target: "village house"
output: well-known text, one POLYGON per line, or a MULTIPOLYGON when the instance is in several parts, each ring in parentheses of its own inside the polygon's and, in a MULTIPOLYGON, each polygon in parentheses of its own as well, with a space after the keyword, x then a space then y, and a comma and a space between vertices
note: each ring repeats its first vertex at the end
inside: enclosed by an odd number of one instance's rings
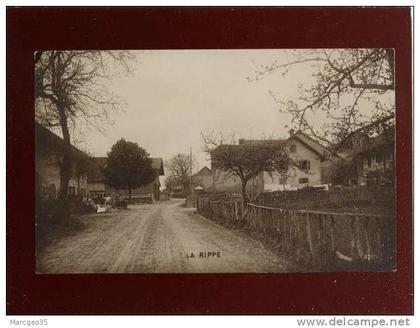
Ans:
MULTIPOLYGON (((102 197, 106 197, 117 194, 128 199, 129 195, 128 189, 116 189, 108 185, 106 182, 104 174, 104 169, 106 165, 106 157, 96 157, 93 159, 94 163, 88 174, 88 190, 90 198, 102 197)), ((153 202, 160 199, 160 183, 159 176, 164 176, 164 170, 162 158, 152 158, 152 168, 154 171, 154 177, 153 181, 146 185, 141 187, 132 189, 131 194, 132 202, 148 201, 153 202)))
POLYGON ((196 189, 208 191, 213 189, 213 175, 211 170, 206 166, 203 167, 203 168, 193 175, 192 176, 192 183, 193 189, 196 189))
POLYGON ((376 127, 384 122, 380 121, 361 128, 351 133, 339 143, 335 146, 335 151, 341 155, 345 159, 345 163, 337 176, 338 182, 344 185, 355 186, 360 186, 376 184, 393 185, 394 179, 395 157, 395 127, 391 125, 381 129, 379 133, 374 134, 370 137, 368 130, 376 127))
MULTIPOLYGON (((59 164, 63 157, 65 146, 63 139, 35 121, 35 173, 36 193, 40 200, 53 200, 59 198, 60 184, 60 169, 59 164)), ((71 145, 73 164, 72 176, 69 182, 68 195, 70 198, 75 197, 85 198, 87 194, 87 164, 90 160, 90 156, 71 145)))
POLYGON ((109 186, 105 183, 105 179, 103 171, 106 165, 107 157, 94 157, 92 160, 92 164, 88 171, 88 194, 90 198, 102 198, 108 196, 110 193, 109 186))
MULTIPOLYGON (((332 179, 330 171, 332 165, 342 160, 339 156, 330 151, 325 147, 301 131, 290 131, 290 135, 288 139, 265 140, 255 140, 239 139, 239 145, 250 145, 254 146, 263 145, 267 143, 277 142, 283 144, 287 149, 290 157, 295 164, 288 169, 287 174, 274 173, 270 174, 263 172, 254 179, 249 182, 247 186, 249 194, 255 196, 266 191, 295 190, 313 186, 317 186, 330 183, 332 179)), ((215 186, 216 190, 231 191, 240 192, 240 179, 234 176, 228 175, 224 172, 220 172, 212 163, 212 168, 215 179, 215 186)))
POLYGON ((289 156, 295 165, 290 166, 286 174, 275 173, 270 175, 264 171, 263 177, 264 191, 298 190, 303 188, 323 185, 331 183, 331 168, 336 162, 340 162, 341 158, 313 139, 301 131, 294 132, 292 129, 288 139, 278 141, 283 142, 287 148, 289 156))

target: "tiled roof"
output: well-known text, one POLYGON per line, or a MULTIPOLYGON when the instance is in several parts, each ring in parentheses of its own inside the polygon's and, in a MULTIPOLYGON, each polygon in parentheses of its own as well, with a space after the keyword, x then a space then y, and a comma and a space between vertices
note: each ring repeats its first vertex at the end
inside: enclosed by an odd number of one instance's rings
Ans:
POLYGON ((366 145, 350 154, 350 157, 354 157, 362 154, 368 153, 373 150, 386 146, 391 145, 395 145, 395 130, 396 129, 392 128, 391 129, 383 132, 375 137, 366 145))
MULTIPOLYGON (((59 153, 64 150, 65 143, 63 139, 42 125, 35 121, 35 134, 36 148, 41 147, 47 148, 51 151, 56 151, 59 153)), ((90 156, 84 152, 75 147, 76 146, 71 145, 72 155, 78 158, 90 158, 90 156)))
POLYGON ((200 171, 191 176, 193 177, 207 174, 208 175, 212 175, 212 173, 210 169, 206 166, 204 166, 200 171))
POLYGON ((261 140, 239 139, 238 144, 232 145, 227 145, 223 144, 216 147, 213 151, 219 148, 228 147, 234 147, 240 149, 240 147, 254 146, 273 146, 280 145, 284 144, 293 139, 297 140, 316 153, 324 160, 334 156, 340 159, 344 159, 342 157, 335 153, 329 150, 318 142, 307 135, 300 131, 298 131, 291 134, 291 136, 287 139, 275 139, 261 140))
POLYGON ((294 138, 300 141, 305 144, 310 148, 321 156, 324 157, 328 157, 332 155, 338 156, 338 155, 332 152, 322 145, 304 133, 300 131, 296 131, 289 139, 289 140, 294 138))
POLYGON ((159 171, 159 175, 164 175, 164 171, 163 162, 162 158, 151 158, 152 162, 151 167, 152 165, 152 168, 159 171))
POLYGON ((358 133, 363 133, 366 135, 369 130, 378 126, 395 118, 395 114, 392 114, 388 116, 377 120, 359 128, 351 132, 339 142, 335 145, 335 149, 339 148, 342 143, 343 143, 355 134, 358 133))
POLYGON ((268 145, 266 146, 277 144, 281 144, 287 140, 283 139, 275 139, 259 140, 243 139, 239 139, 239 145, 243 145, 258 146, 262 145, 260 146, 268 145))

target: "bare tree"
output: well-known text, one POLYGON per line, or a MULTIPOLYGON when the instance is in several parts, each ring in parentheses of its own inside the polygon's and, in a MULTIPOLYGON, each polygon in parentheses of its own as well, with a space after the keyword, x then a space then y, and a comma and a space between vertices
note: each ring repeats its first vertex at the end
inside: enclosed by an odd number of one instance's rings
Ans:
POLYGON ((166 169, 169 174, 169 180, 172 185, 177 184, 183 187, 185 193, 190 194, 190 159, 189 155, 180 153, 174 156, 166 162, 166 169))
POLYGON ((182 186, 181 185, 181 184, 177 178, 172 175, 170 175, 166 177, 164 182, 165 186, 165 189, 170 192, 171 191, 172 191, 174 187, 182 186))
POLYGON ((240 179, 243 204, 244 207, 248 201, 246 189, 248 182, 252 180, 262 173, 265 172, 271 175, 275 172, 286 173, 292 162, 289 157, 286 143, 278 140, 265 140, 261 143, 241 144, 236 144, 234 136, 228 137, 223 137, 222 135, 217 138, 212 135, 206 135, 202 134, 203 144, 203 150, 211 157, 212 165, 212 170, 218 170, 234 176, 240 179))
POLYGON ((384 49, 334 49, 302 50, 292 51, 291 60, 284 63, 275 62, 269 65, 262 65, 247 81, 256 81, 271 73, 278 72, 285 76, 294 66, 301 67, 306 64, 313 73, 314 82, 309 86, 299 85, 299 99, 284 99, 276 92, 269 89, 269 93, 279 107, 281 112, 291 114, 293 128, 309 133, 323 143, 329 144, 333 141, 338 141, 352 131, 362 126, 378 120, 393 117, 395 109, 393 96, 395 88, 394 77, 394 49, 384 49), (324 124, 318 125, 313 122, 318 121, 322 112, 325 116, 324 124), (365 110, 367 106, 371 107, 370 111, 365 110))
POLYGON ((116 96, 109 91, 103 82, 110 77, 110 66, 116 63, 120 65, 128 72, 129 64, 134 57, 130 52, 124 51, 44 51, 35 53, 35 92, 36 102, 35 111, 36 119, 43 125, 47 127, 59 127, 63 137, 65 148, 62 157, 59 162, 60 172, 60 198, 67 198, 67 191, 72 169, 71 146, 71 131, 83 122, 100 129, 100 120, 107 119, 109 110, 120 108, 120 103, 116 96))

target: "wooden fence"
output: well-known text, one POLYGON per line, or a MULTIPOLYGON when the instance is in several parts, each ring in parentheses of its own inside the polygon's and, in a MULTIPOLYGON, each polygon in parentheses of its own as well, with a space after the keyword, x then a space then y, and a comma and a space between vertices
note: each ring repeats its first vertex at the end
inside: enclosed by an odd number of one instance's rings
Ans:
POLYGON ((347 271, 392 270, 395 264, 394 217, 386 216, 299 210, 284 209, 248 204, 243 213, 240 198, 212 200, 208 198, 200 199, 199 197, 197 208, 200 214, 220 224, 230 227, 236 227, 244 229, 255 238, 267 243, 282 255, 308 270, 321 271, 331 271, 342 270, 347 271))

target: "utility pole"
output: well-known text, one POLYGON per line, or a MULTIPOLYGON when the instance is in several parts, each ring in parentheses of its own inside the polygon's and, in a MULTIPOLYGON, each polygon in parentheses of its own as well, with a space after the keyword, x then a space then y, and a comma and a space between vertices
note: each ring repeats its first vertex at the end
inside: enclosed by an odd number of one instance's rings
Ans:
POLYGON ((190 171, 189 187, 190 194, 192 195, 192 149, 190 145, 190 171))

